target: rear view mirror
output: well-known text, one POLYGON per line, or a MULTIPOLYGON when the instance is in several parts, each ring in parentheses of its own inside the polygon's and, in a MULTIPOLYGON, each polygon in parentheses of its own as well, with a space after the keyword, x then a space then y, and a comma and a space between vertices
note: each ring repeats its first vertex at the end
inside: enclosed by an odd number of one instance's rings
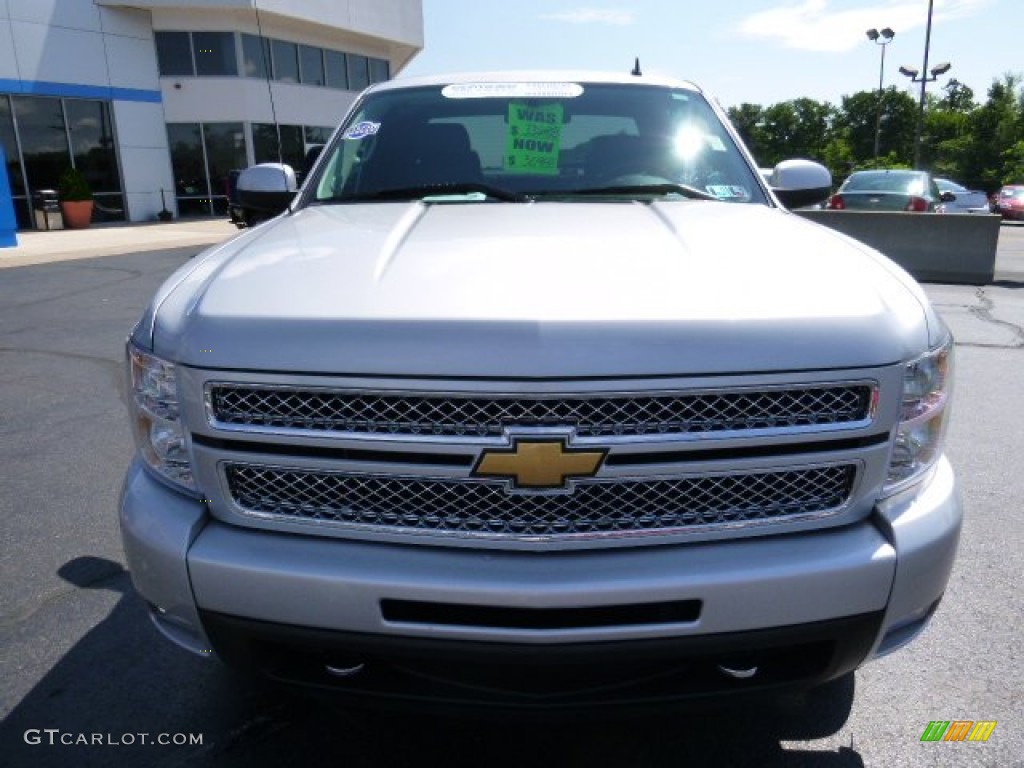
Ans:
POLYGON ((787 209, 798 208, 816 204, 825 200, 831 192, 832 180, 830 172, 820 164, 806 159, 790 159, 782 162, 775 166, 768 180, 774 194, 787 209))
POLYGON ((236 187, 237 205, 242 209, 244 221, 250 225, 277 215, 286 209, 295 195, 297 188, 295 172, 289 165, 277 163, 264 163, 247 168, 239 174, 236 187))

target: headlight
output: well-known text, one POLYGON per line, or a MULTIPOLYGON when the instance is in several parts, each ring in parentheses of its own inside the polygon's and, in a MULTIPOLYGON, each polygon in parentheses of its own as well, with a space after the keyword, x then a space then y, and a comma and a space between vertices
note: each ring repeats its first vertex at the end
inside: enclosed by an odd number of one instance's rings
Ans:
POLYGON ((180 424, 175 370, 175 366, 128 343, 128 361, 131 393, 130 408, 136 444, 140 454, 146 464, 162 478, 181 489, 194 492, 196 488, 184 432, 180 424))
POLYGON ((901 414, 889 467, 885 493, 894 493, 918 481, 935 463, 941 455, 948 416, 952 385, 953 341, 951 336, 947 341, 924 356, 907 364, 904 375, 901 414))

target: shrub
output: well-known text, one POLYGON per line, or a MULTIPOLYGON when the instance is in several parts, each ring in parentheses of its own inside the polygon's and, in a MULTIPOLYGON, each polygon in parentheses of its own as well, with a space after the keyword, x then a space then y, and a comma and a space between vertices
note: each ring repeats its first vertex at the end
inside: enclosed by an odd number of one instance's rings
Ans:
POLYGON ((59 181, 58 192, 59 198, 63 201, 84 201, 92 199, 92 193, 90 185, 84 174, 76 168, 69 168, 61 177, 59 181))

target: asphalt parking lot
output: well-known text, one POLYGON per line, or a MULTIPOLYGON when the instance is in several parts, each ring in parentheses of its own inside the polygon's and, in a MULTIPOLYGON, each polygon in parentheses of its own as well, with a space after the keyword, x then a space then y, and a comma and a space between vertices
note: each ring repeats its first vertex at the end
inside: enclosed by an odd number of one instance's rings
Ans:
POLYGON ((926 290, 957 336, 957 394, 947 447, 960 478, 967 514, 958 563, 946 596, 929 630, 906 650, 867 666, 850 679, 790 706, 597 722, 466 720, 424 713, 379 715, 343 709, 236 681, 213 659, 195 658, 158 638, 129 582, 117 528, 116 498, 132 449, 124 408, 123 341, 130 328, 164 277, 195 253, 199 245, 156 237, 157 250, 137 251, 129 239, 100 257, 83 248, 66 258, 0 258, 0 626, 0 764, 15 766, 115 765, 192 766, 699 766, 1024 766, 1024 654, 1020 653, 1024 606, 1018 582, 1024 570, 1024 471, 1024 226, 1002 226, 995 282, 987 287, 927 285, 926 290), (998 724, 986 743, 921 743, 921 734, 932 720, 995 720, 998 724))

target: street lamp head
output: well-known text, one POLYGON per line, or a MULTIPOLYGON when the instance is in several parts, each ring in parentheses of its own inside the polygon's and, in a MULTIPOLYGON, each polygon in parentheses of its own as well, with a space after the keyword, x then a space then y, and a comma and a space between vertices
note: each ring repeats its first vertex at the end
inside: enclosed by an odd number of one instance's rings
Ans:
POLYGON ((866 35, 869 40, 883 46, 890 42, 893 38, 895 34, 891 28, 885 27, 880 32, 877 28, 872 28, 866 31, 866 35))
POLYGON ((930 71, 933 77, 935 77, 944 74, 950 70, 952 66, 950 62, 943 62, 930 69, 930 71))
POLYGON ((909 77, 913 79, 917 77, 919 73, 919 70, 911 67, 901 66, 898 71, 905 76, 909 77))

